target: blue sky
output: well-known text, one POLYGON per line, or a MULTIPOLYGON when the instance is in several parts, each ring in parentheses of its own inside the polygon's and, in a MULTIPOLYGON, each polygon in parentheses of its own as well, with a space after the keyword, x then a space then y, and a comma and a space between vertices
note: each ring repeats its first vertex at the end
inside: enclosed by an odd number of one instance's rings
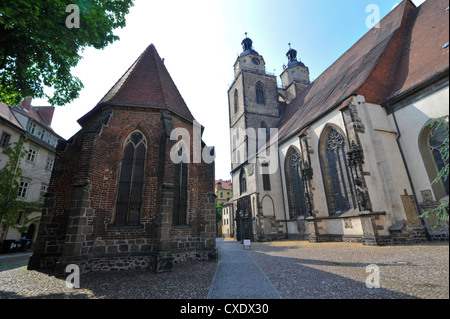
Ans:
MULTIPOLYGON (((52 126, 57 133, 67 139, 76 133, 80 128, 76 120, 93 108, 139 56, 149 44, 154 44, 182 95, 197 121, 205 127, 204 140, 208 145, 216 147, 216 178, 230 179, 230 164, 227 90, 233 79, 233 65, 237 56, 242 50, 240 45, 246 31, 253 41, 255 49, 263 56, 266 63, 266 71, 274 73, 278 76, 287 60, 288 42, 298 51, 298 57, 310 68, 311 80, 316 78, 369 30, 365 22, 369 15, 366 11, 367 5, 374 4, 379 7, 381 19, 400 1, 396 0, 229 0, 136 0, 127 18, 127 27, 115 32, 121 39, 103 50, 86 49, 83 54, 84 58, 73 71, 82 81, 85 87, 77 100, 63 107, 57 107, 52 126)), ((47 101, 35 100, 33 106, 47 105, 47 101)), ((424 0, 414 0, 415 5, 420 5, 424 0)), ((81 29, 83 26, 83 17, 81 16, 81 29)))

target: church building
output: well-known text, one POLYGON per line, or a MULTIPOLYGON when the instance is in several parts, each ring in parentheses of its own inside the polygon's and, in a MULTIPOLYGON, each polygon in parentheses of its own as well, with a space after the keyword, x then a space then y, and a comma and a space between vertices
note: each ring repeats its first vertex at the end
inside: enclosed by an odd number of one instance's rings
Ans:
MULTIPOLYGON (((193 138, 188 141, 172 134, 175 129, 182 129, 193 137, 196 122, 168 72, 154 45, 150 45, 96 106, 79 120, 82 129, 65 143, 60 143, 57 148, 53 172, 45 201, 36 244, 28 265, 29 269, 54 268, 56 274, 64 274, 67 264, 79 265, 81 272, 132 269, 151 269, 157 272, 169 271, 174 263, 189 260, 216 260, 215 235, 215 207, 216 197, 214 193, 215 171, 214 163, 193 160, 193 138), (173 152, 177 155, 180 160, 174 161, 173 152)), ((201 148, 208 147, 201 141, 197 141, 201 148)))
POLYGON ((448 179, 434 182, 438 173, 447 163, 440 148, 448 134, 449 90, 449 19, 448 0, 428 0, 417 8, 410 0, 404 0, 373 28, 369 31, 314 81, 310 82, 309 69, 297 56, 297 51, 291 48, 287 53, 287 63, 281 75, 281 86, 277 85, 276 76, 266 72, 264 57, 254 50, 252 40, 246 37, 242 42, 243 49, 234 66, 235 79, 228 91, 232 169, 233 197, 228 206, 233 216, 235 237, 239 240, 246 239, 265 241, 290 238, 307 239, 312 242, 336 241, 359 242, 369 245, 381 245, 418 242, 430 240, 448 240, 448 221, 436 226, 435 218, 420 218, 422 213, 449 201, 448 179), (446 117, 447 128, 430 125, 434 119, 446 117), (263 169, 274 165, 275 169, 263 169))

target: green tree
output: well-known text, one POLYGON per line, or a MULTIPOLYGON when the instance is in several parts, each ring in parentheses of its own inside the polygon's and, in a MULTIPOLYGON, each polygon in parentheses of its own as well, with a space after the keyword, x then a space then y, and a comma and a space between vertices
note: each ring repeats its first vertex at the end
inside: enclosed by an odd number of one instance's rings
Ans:
POLYGON ((119 38, 112 32, 117 28, 123 28, 126 22, 125 17, 133 3, 133 0, 1 0, 0 4, 0 101, 8 105, 18 105, 24 97, 47 98, 51 105, 63 105, 77 98, 83 86, 79 78, 75 77, 71 74, 71 68, 75 67, 82 58, 81 54, 86 47, 93 47, 97 49, 102 49, 119 38), (72 15, 79 13, 79 27, 69 28, 72 15), (70 4, 76 4, 79 11, 66 10, 70 4), (51 96, 44 92, 44 87, 53 89, 51 96))
MULTIPOLYGON (((445 164, 439 172, 432 184, 438 183, 441 181, 444 183, 448 183, 449 169, 449 129, 448 116, 444 116, 433 120, 428 123, 427 126, 431 126, 434 131, 440 128, 445 128, 446 132, 445 138, 441 145, 439 149, 444 163, 445 164)), ((424 212, 421 216, 423 218, 428 218, 432 214, 436 215, 437 219, 437 225, 442 221, 448 221, 449 217, 449 203, 444 203, 429 211, 424 212)))
POLYGON ((217 223, 221 221, 222 221, 222 216, 223 202, 220 202, 216 204, 216 221, 217 223))
POLYGON ((17 199, 20 185, 19 182, 22 176, 21 161, 26 154, 26 152, 23 146, 24 141, 21 137, 18 142, 13 143, 1 153, 5 154, 8 158, 8 160, 3 168, 0 172, 0 226, 10 226, 22 233, 26 231, 29 223, 40 217, 33 218, 29 218, 31 213, 42 208, 42 204, 38 202, 25 202, 17 199), (18 224, 15 222, 18 220, 20 212, 22 212, 22 223, 18 224))

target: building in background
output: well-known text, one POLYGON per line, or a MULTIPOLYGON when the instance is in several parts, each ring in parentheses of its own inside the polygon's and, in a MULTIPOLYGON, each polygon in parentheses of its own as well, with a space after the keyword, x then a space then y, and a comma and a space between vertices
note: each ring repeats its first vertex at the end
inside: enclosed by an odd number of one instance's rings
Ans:
MULTIPOLYGON (((64 139, 52 130, 51 125, 55 108, 52 106, 31 106, 32 98, 26 98, 20 105, 12 107, 0 103, 0 170, 4 168, 9 158, 2 152, 7 148, 22 138, 24 142, 23 147, 25 151, 25 155, 17 164, 22 170, 22 175, 19 182, 20 186, 17 200, 28 202, 34 202, 43 203, 49 185, 55 159, 56 149, 57 144, 64 139)), ((0 225, 0 241, 13 240, 18 241, 22 238, 31 239, 31 246, 36 238, 41 210, 37 210, 26 217, 33 222, 24 224, 24 213, 20 211, 15 227, 0 225), (29 229, 24 233, 19 232, 17 228, 24 228, 29 229)), ((6 207, 7 203, 0 203, 1 207, 6 207)))
POLYGON ((215 193, 217 197, 217 203, 221 203, 225 204, 226 203, 232 198, 232 184, 231 180, 227 180, 225 181, 221 179, 215 181, 215 193))
POLYGON ((313 242, 324 241, 350 241, 374 245, 418 242, 433 239, 448 240, 448 221, 435 228, 435 220, 419 218, 422 213, 449 201, 448 179, 433 183, 439 171, 447 164, 440 147, 446 138, 446 129, 428 125, 436 119, 449 115, 449 23, 448 0, 429 0, 417 7, 410 1, 404 0, 373 28, 310 84, 308 67, 297 58, 297 51, 291 48, 287 53, 288 62, 281 76, 282 87, 278 87, 276 76, 266 72, 264 57, 253 49, 252 40, 246 37, 242 42, 243 51, 234 64, 235 79, 228 91, 231 144, 233 194, 232 203, 236 218, 234 233, 237 239, 268 240, 290 238, 308 239, 313 242), (264 136, 258 135, 258 147, 251 147, 256 137, 245 133, 251 129, 266 131, 264 136), (274 163, 269 163, 265 155, 273 144, 278 148, 274 163), (261 167, 275 165, 276 171, 263 173, 261 167), (268 129, 276 128, 279 136, 270 138, 268 129))

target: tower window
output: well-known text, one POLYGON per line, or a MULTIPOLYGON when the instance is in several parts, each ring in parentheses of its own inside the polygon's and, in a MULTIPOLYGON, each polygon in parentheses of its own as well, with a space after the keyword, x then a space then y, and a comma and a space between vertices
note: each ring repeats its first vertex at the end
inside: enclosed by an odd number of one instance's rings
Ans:
POLYGON ((235 89, 234 94, 234 111, 235 115, 237 113, 239 109, 239 104, 238 91, 239 90, 235 89))
POLYGON ((256 85, 255 89, 256 95, 256 103, 260 105, 265 105, 266 103, 264 91, 264 88, 261 82, 258 82, 256 85))
POLYGON ((240 185, 240 193, 241 195, 246 192, 247 192, 247 183, 245 170, 242 167, 240 174, 240 179, 239 177, 240 185))

